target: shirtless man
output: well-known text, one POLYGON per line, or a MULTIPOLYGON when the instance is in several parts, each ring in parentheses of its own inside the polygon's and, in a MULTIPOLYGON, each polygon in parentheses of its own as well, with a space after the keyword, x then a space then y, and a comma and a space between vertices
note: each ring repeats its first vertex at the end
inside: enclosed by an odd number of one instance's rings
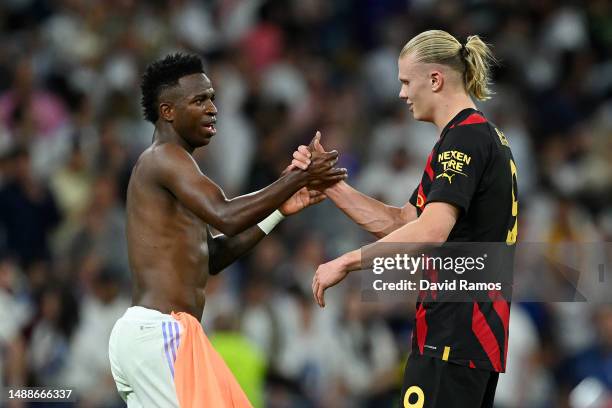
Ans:
POLYGON ((109 343, 109 356, 118 391, 129 407, 228 406, 250 406, 249 402, 220 357, 211 346, 199 323, 205 302, 205 287, 209 275, 216 274, 243 255, 265 236, 283 218, 325 198, 319 193, 311 192, 306 188, 332 184, 346 178, 346 170, 333 168, 337 160, 337 152, 314 154, 306 172, 289 167, 278 180, 260 191, 231 199, 227 199, 220 187, 201 173, 192 156, 194 149, 207 145, 216 133, 215 125, 217 110, 214 104, 215 91, 203 71, 201 60, 197 56, 174 54, 152 64, 147 68, 142 81, 142 103, 146 119, 156 124, 152 145, 142 153, 132 172, 127 195, 127 232, 129 257, 133 280, 133 305, 115 325, 109 343), (221 235, 213 235, 210 228, 220 231, 221 235))

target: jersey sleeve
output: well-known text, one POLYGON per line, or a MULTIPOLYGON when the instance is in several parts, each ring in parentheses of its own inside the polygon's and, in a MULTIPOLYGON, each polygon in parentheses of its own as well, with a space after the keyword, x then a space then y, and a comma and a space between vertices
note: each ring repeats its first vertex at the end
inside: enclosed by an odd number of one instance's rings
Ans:
POLYGON ((427 197, 427 203, 434 202, 444 202, 454 205, 465 213, 469 210, 470 203, 484 172, 491 155, 487 136, 485 132, 473 130, 472 126, 462 126, 455 129, 451 129, 445 136, 436 154, 432 159, 432 167, 434 174, 431 188, 427 197))
POLYGON ((409 200, 409 203, 416 207, 417 205, 418 188, 419 187, 415 188, 409 200))

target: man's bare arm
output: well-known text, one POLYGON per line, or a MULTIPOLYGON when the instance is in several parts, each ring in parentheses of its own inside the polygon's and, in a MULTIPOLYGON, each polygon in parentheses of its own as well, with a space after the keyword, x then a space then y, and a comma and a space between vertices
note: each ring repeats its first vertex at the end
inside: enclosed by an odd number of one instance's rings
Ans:
MULTIPOLYGON (((273 228, 273 224, 280 221, 276 215, 270 219, 250 228, 243 232, 231 237, 221 234, 213 236, 208 228, 209 265, 209 274, 215 274, 220 272, 229 265, 243 256, 248 252, 273 228)), ((280 214, 284 217, 295 214, 310 206, 318 204, 324 200, 325 196, 321 192, 304 188, 296 193, 279 208, 280 214)))
POLYGON ((170 144, 153 147, 155 178, 161 186, 169 191, 187 208, 204 221, 226 235, 232 236, 244 231, 270 214, 297 191, 306 185, 310 186, 328 182, 336 182, 346 177, 346 170, 332 168, 336 161, 337 151, 313 156, 312 164, 307 171, 290 171, 273 183, 259 191, 231 199, 227 198, 221 188, 201 172, 192 157, 180 147, 170 144))
POLYGON ((209 254, 209 273, 213 275, 217 274, 235 261, 248 253, 257 243, 267 235, 256 225, 232 237, 227 236, 222 234, 213 236, 209 229, 207 229, 209 254))
MULTIPOLYGON (((445 242, 453 228, 460 214, 460 210, 453 205, 442 202, 433 202, 428 204, 419 218, 399 228, 376 242, 399 243, 421 243, 425 245, 445 242)), ((324 294, 326 289, 337 284, 346 277, 349 272, 363 268, 362 261, 362 254, 365 247, 348 252, 331 261, 319 266, 313 279, 312 288, 315 299, 321 307, 325 307, 324 294)), ((375 256, 392 256, 396 251, 392 246, 377 246, 375 256)))
POLYGON ((387 235, 417 218, 416 209, 412 204, 408 203, 402 208, 387 205, 358 191, 345 182, 342 181, 324 190, 325 195, 334 202, 337 207, 362 228, 379 238, 385 237, 387 235))
MULTIPOLYGON (((418 244, 422 243, 426 245, 446 242, 460 214, 460 210, 453 205, 442 202, 434 202, 427 205, 421 216, 414 220, 399 228, 377 241, 376 244, 381 243, 401 243, 418 244)), ((364 247, 345 254, 337 259, 342 258, 342 265, 349 271, 357 270, 361 268, 361 254, 364 247)), ((393 247, 387 247, 379 246, 379 251, 376 256, 388 256, 382 253, 387 248, 394 252, 393 247)))

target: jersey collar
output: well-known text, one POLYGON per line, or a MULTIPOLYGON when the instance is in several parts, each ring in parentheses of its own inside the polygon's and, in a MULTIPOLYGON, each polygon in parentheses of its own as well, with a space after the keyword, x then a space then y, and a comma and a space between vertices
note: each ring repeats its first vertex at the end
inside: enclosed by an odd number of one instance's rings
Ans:
POLYGON ((481 113, 481 112, 475 109, 471 108, 465 108, 455 115, 447 124, 443 129, 440 135, 440 139, 444 138, 443 137, 452 126, 458 123, 459 123, 465 119, 470 115, 473 113, 477 112, 481 113))

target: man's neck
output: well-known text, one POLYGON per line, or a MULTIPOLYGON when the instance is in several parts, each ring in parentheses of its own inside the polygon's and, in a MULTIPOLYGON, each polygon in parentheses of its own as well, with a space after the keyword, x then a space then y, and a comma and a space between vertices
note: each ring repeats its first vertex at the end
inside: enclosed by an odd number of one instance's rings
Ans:
POLYGON ((465 94, 455 94, 457 95, 445 97, 444 102, 439 105, 439 109, 435 112, 433 120, 434 123, 438 129, 439 135, 448 123, 461 111, 468 108, 476 109, 476 106, 470 97, 465 94))
POLYGON ((172 125, 168 123, 163 121, 159 121, 156 125, 155 131, 153 137, 153 143, 173 143, 177 144, 182 147, 191 154, 194 150, 175 130, 172 125))

